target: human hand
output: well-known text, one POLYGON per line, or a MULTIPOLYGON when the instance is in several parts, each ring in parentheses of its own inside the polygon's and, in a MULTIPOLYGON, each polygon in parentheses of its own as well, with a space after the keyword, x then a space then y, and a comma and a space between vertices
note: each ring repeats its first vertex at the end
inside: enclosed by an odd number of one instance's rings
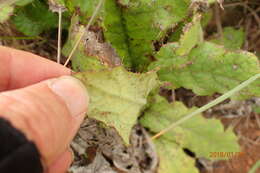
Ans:
POLYGON ((89 100, 85 87, 76 79, 70 76, 70 70, 60 65, 30 53, 0 46, 0 116, 9 121, 16 128, 23 132, 28 139, 34 142, 38 149, 41 156, 41 160, 45 171, 44 173, 64 173, 69 167, 73 159, 69 146, 79 127, 84 118, 89 100))

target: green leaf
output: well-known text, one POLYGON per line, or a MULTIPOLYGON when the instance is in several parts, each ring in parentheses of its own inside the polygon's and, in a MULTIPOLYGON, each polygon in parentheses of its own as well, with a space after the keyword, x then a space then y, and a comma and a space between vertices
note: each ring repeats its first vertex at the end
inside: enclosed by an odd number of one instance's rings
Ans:
POLYGON ((113 67, 121 65, 121 63, 120 59, 113 48, 112 48, 110 44, 105 42, 105 43, 100 42, 98 38, 100 35, 92 31, 86 31, 86 30, 85 26, 81 25, 78 24, 78 16, 73 16, 71 22, 71 26, 69 32, 69 36, 65 45, 62 52, 65 56, 69 56, 74 47, 80 38, 81 38, 79 44, 74 52, 71 61, 72 59, 72 66, 75 71, 79 71, 92 70, 102 69, 110 67, 113 68, 113 67))
POLYGON ((17 0, 17 3, 16 1, 15 5, 20 6, 24 6, 28 4, 33 2, 35 0, 17 0))
POLYGON ((260 106, 255 106, 254 108, 253 106, 253 111, 258 114, 260 114, 260 106))
POLYGON ((159 139, 154 141, 158 155, 160 159, 159 167, 158 169, 158 173, 199 173, 198 169, 195 166, 195 160, 188 156, 184 153, 181 147, 180 147, 175 143, 171 141, 161 138, 159 139))
POLYGON ((223 30, 223 37, 211 40, 210 41, 214 43, 222 45, 226 48, 232 50, 236 50, 241 48, 244 42, 245 38, 245 34, 242 28, 238 30, 231 27, 225 27, 223 30))
POLYGON ((208 10, 210 11, 206 11, 203 15, 201 20, 201 24, 203 29, 207 29, 206 28, 210 22, 211 20, 212 22, 213 16, 213 10, 208 10))
POLYGON ((127 6, 131 0, 118 0, 119 4, 124 5, 122 6, 127 6))
POLYGON ((115 49, 121 59, 123 64, 127 67, 131 67, 131 59, 129 54, 128 43, 128 39, 123 22, 122 12, 120 8, 119 9, 117 4, 115 0, 106 0, 104 6, 104 13, 103 30, 105 38, 115 49))
POLYGON ((202 28, 200 23, 201 17, 201 15, 199 14, 195 14, 191 23, 188 23, 183 29, 183 33, 179 41, 179 46, 176 50, 176 54, 179 55, 187 55, 193 47, 202 42, 203 40, 203 33, 202 28))
POLYGON ((33 3, 26 6, 18 9, 15 16, 13 16, 12 21, 15 25, 17 29, 23 33, 28 36, 36 36, 43 32, 43 31, 51 29, 56 27, 58 22, 58 18, 57 15, 48 10, 48 6, 38 0, 35 0, 33 3))
MULTIPOLYGON (((115 0, 106 0, 104 4, 103 3, 103 8, 98 12, 98 16, 96 17, 97 21, 94 25, 99 25, 99 27, 103 29, 103 31, 106 43, 110 44, 114 50, 114 51, 118 56, 118 58, 120 58, 122 63, 127 67, 131 67, 131 61, 128 50, 127 37, 122 20, 122 16, 121 11, 117 4, 115 0), (103 22, 98 22, 101 20, 103 22)), ((93 0, 86 3, 84 2, 86 1, 73 1, 71 6, 72 10, 77 7, 79 8, 82 14, 77 18, 81 19, 81 23, 87 23, 88 19, 90 19, 92 14, 96 7, 99 1, 93 1, 93 0)), ((75 35, 77 31, 73 30, 69 30, 73 32, 73 33, 69 35, 75 35)), ((78 24, 73 24, 70 26, 74 27, 78 24)), ((73 61, 78 61, 74 59, 73 57, 73 61)))
POLYGON ((169 42, 178 42, 181 37, 183 33, 183 29, 185 25, 185 24, 184 22, 181 22, 178 24, 179 25, 175 27, 174 32, 169 35, 168 43, 169 42))
POLYGON ((129 144, 129 137, 132 126, 136 123, 137 118, 139 115, 141 110, 146 103, 146 98, 151 90, 157 86, 157 76, 155 72, 151 72, 143 74, 137 74, 126 71, 123 67, 118 67, 111 70, 88 71, 81 73, 75 74, 74 76, 82 81, 85 85, 90 95, 90 103, 87 114, 88 116, 104 122, 107 126, 114 127, 122 137, 126 144, 129 144))
POLYGON ((9 18, 12 14, 14 9, 13 6, 11 6, 7 5, 9 6, 0 7, 0 23, 5 22, 8 18, 9 20, 9 18))
MULTIPOLYGON (((72 14, 73 13, 79 15, 80 19, 81 19, 81 23, 86 24, 88 23, 88 21, 91 17, 100 0, 67 0, 65 4, 66 4, 66 6, 72 14)), ((98 15, 99 16, 101 15, 102 11, 100 11, 98 15)))
MULTIPOLYGON (((143 71, 147 70, 147 67, 151 60, 151 56, 155 53, 154 42, 162 40, 167 33, 167 31, 185 18, 188 12, 189 0, 170 0, 166 1, 164 0, 152 1, 142 0, 138 1, 132 0, 106 0, 96 19, 96 23, 94 25, 101 27, 105 36, 106 42, 110 43, 120 57, 123 63, 127 67, 132 67, 137 71, 143 71)), ((83 0, 77 0, 69 2, 67 6, 70 10, 72 12, 80 14, 82 23, 86 24, 95 9, 97 5, 98 1, 94 0, 85 1, 83 0)))
POLYGON ((32 2, 34 0, 10 0, 6 1, 0 2, 0 23, 4 22, 9 19, 9 17, 13 14, 14 10, 14 7, 17 6, 24 6, 32 2))
POLYGON ((35 0, 8 0, 0 2, 0 9, 1 9, 8 6, 16 6, 14 5, 19 6, 24 6, 34 1, 35 0))
MULTIPOLYGON (((79 44, 76 50, 73 54, 72 59, 72 66, 73 70, 78 72, 82 71, 91 70, 97 70, 107 68, 100 62, 98 57, 93 55, 89 55, 87 51, 86 52, 86 47, 84 39, 82 39, 79 44)), ((85 27, 82 25, 78 25, 78 18, 77 16, 73 16, 71 21, 71 25, 69 31, 69 35, 67 41, 64 46, 62 50, 63 55, 68 57, 76 43, 79 39, 81 35, 85 33, 85 27)))
POLYGON ((144 71, 150 62, 150 57, 154 54, 155 50, 153 43, 157 40, 158 42, 166 35, 168 30, 185 18, 188 12, 189 3, 183 0, 172 0, 164 1, 166 0, 150 1, 145 0, 135 1, 133 0, 128 3, 127 8, 122 8, 123 17, 127 35, 128 37, 129 52, 132 59, 133 66, 136 70, 140 71, 144 71))
MULTIPOLYGON (((160 80, 171 82, 175 88, 183 87, 191 90, 198 95, 211 95, 215 93, 225 93, 250 77, 260 72, 259 66, 259 62, 256 56, 248 52, 242 51, 228 51, 222 47, 209 42, 205 42, 192 49, 188 55, 184 56, 178 56, 176 53, 176 48, 179 44, 171 43, 163 46, 157 54, 156 57, 158 61, 156 61, 150 65, 150 69, 160 67, 158 73, 160 80)), ((259 91, 260 79, 251 84, 240 92, 236 97, 241 99, 256 96, 260 96, 260 89, 259 91)))
POLYGON ((207 0, 209 4, 215 3, 217 1, 215 0, 207 0))
MULTIPOLYGON (((224 132, 224 128, 219 120, 213 119, 206 119, 200 115, 196 115, 168 132, 164 134, 164 137, 174 142, 183 148, 187 148, 196 153, 196 156, 201 157, 210 158, 210 152, 239 152, 239 147, 237 138, 230 128, 225 131, 224 132)), ((151 102, 143 117, 142 117, 140 121, 143 126, 149 128, 151 132, 157 133, 166 128, 171 124, 175 122, 195 109, 196 108, 190 109, 186 108, 184 104, 180 102, 175 102, 170 104, 166 99, 160 96, 156 95, 151 102)))

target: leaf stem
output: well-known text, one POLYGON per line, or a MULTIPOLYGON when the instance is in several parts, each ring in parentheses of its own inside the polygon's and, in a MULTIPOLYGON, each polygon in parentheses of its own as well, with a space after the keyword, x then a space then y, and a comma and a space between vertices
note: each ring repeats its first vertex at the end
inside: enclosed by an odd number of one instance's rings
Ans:
POLYGON ((87 30, 88 32, 89 28, 97 14, 102 5, 104 1, 105 0, 100 0, 98 5, 95 10, 88 23, 84 32, 82 32, 79 38, 74 46, 67 59, 64 65, 66 67, 73 55, 73 54, 78 46, 83 37, 87 30))
POLYGON ((220 103, 230 97, 234 94, 241 90, 260 77, 260 73, 258 73, 242 83, 231 90, 224 94, 212 101, 202 107, 198 109, 193 112, 192 112, 179 120, 173 123, 168 127, 158 133, 151 138, 154 139, 155 139, 159 137, 175 127, 179 125, 189 119, 198 114, 203 112, 216 105, 220 103))

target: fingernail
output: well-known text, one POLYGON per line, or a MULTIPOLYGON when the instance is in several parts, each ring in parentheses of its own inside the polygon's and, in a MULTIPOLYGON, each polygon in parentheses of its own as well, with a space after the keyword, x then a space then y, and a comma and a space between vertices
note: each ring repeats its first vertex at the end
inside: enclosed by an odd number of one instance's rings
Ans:
POLYGON ((52 81, 49 85, 50 89, 62 99, 66 104, 72 116, 75 116, 82 115, 82 113, 87 111, 87 109, 89 98, 87 91, 83 84, 77 79, 73 77, 69 76, 64 76, 52 81))

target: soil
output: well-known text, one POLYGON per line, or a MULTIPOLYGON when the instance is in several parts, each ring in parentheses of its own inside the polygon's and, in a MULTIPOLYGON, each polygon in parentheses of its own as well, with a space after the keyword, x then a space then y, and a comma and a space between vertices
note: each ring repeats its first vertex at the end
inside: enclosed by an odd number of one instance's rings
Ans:
POLYGON ((70 170, 73 173, 140 173, 151 173, 155 172, 158 164, 158 160, 155 149, 151 140, 144 128, 137 124, 132 130, 130 138, 130 146, 126 148, 126 146, 122 139, 118 134, 115 129, 111 128, 105 128, 102 124, 95 120, 91 119, 86 119, 82 125, 77 135, 72 144, 73 149, 76 157, 74 162, 70 170))
MULTIPOLYGON (((78 134, 72 144, 72 147, 75 153, 75 161, 71 167, 70 171, 74 173, 134 173, 154 173, 159 162, 153 145, 145 130, 138 125, 132 130, 131 141, 132 146, 128 148, 124 146, 121 139, 113 129, 105 129, 99 122, 89 119, 87 119, 82 126, 78 134)), ((228 160, 222 160, 213 162, 202 158, 196 158, 198 167, 201 173, 247 173, 252 166, 260 159, 260 115, 254 112, 252 107, 256 105, 260 106, 260 98, 253 98, 245 101, 234 101, 228 100, 207 111, 204 115, 208 118, 216 117, 220 119, 226 128, 232 126, 236 134, 239 138, 242 154, 228 160)), ((223 4, 224 10, 218 5, 213 6, 209 9, 213 12, 213 17, 206 28, 205 39, 213 37, 213 33, 222 34, 223 27, 228 26, 239 28, 243 27, 246 33, 246 37, 243 49, 254 53, 260 55, 260 0, 227 0, 223 4)), ((11 23, 7 22, 0 25, 0 45, 4 45, 32 52, 55 61, 57 49, 57 36, 54 31, 49 33, 45 33, 38 37, 28 39, 22 39, 22 34, 17 31, 11 23)), ((181 88, 175 91, 163 89, 161 93, 164 96, 171 102, 177 100, 184 102, 189 107, 196 106, 200 107, 219 96, 219 93, 212 96, 198 96, 186 89, 181 88)), ((64 56, 61 61, 63 64, 66 60, 64 56)), ((260 168, 255 172, 260 173, 260 168)))

